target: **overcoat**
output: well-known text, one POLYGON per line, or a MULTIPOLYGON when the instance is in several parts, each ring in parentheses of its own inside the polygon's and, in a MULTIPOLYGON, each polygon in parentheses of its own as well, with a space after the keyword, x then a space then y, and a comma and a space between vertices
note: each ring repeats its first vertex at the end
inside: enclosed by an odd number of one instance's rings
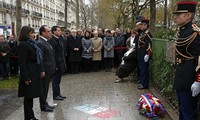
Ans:
POLYGON ((68 52, 69 62, 81 62, 82 58, 82 41, 81 43, 82 37, 80 36, 75 36, 77 37, 69 36, 67 40, 68 46, 68 52), (75 51, 74 48, 79 48, 79 51, 75 51))
POLYGON ((35 98, 40 96, 41 91, 41 87, 40 70, 40 64, 37 64, 37 58, 36 49, 32 46, 26 41, 21 41, 18 48, 19 59, 20 75, 19 84, 18 93, 18 97, 23 97, 25 96, 29 98, 35 98), (31 82, 29 86, 26 85, 24 81, 31 80, 31 82))
POLYGON ((66 65, 64 49, 63 43, 60 38, 57 38, 54 36, 53 35, 50 41, 50 43, 55 53, 55 57, 56 67, 61 74, 65 73, 67 68, 66 65))
POLYGON ((114 52, 113 48, 115 44, 114 39, 113 37, 109 36, 108 36, 104 38, 104 44, 103 42, 104 48, 104 58, 114 58, 114 52))
POLYGON ((102 59, 101 53, 102 55, 101 51, 102 47, 102 39, 98 37, 94 37, 93 39, 92 37, 92 48, 93 52, 92 55, 92 60, 95 61, 101 61, 102 59))

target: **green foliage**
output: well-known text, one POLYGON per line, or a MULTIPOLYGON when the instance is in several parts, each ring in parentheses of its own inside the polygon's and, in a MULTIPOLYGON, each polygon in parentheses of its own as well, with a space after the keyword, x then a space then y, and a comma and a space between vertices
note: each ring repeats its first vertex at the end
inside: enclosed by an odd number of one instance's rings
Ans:
POLYGON ((20 78, 15 77, 11 77, 13 78, 10 78, 7 80, 0 81, 0 89, 5 89, 9 90, 14 89, 14 90, 18 89, 18 84, 19 80, 18 79, 20 78))
POLYGON ((166 51, 166 46, 165 48, 166 41, 156 39, 158 40, 153 40, 153 58, 151 66, 150 65, 151 71, 152 83, 162 94, 171 104, 175 108, 179 107, 176 99, 177 99, 174 91, 173 90, 173 85, 175 70, 174 64, 170 63, 171 62, 166 61, 166 55, 165 57, 166 51), (161 46, 162 43, 162 48, 161 46))
POLYGON ((165 55, 163 50, 157 50, 157 53, 154 54, 153 63, 151 67, 153 71, 153 73, 156 75, 153 75, 153 81, 158 88, 161 92, 172 92, 173 77, 173 73, 174 71, 173 67, 170 63, 165 60, 165 55))
POLYGON ((161 28, 156 28, 156 31, 152 33, 155 39, 156 38, 163 39, 167 39, 171 40, 175 38, 177 31, 176 29, 166 29, 159 27, 161 28))

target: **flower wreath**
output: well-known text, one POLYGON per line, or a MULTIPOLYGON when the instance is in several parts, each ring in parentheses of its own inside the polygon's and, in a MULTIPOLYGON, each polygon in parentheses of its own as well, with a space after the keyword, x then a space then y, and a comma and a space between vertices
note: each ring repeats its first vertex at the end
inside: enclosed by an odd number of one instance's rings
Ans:
POLYGON ((164 117, 164 116, 166 112, 166 111, 160 101, 160 100, 155 97, 151 94, 149 93, 145 93, 147 94, 143 94, 141 95, 139 100, 138 101, 138 107, 139 113, 147 117, 148 118, 156 117, 156 118, 160 117, 164 117))

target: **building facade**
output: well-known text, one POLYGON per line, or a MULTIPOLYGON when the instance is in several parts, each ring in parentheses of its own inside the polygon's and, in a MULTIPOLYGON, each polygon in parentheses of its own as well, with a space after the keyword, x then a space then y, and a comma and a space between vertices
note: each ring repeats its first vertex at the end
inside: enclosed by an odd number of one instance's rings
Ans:
MULTIPOLYGON (((65 24, 65 0, 22 0, 22 26, 26 25, 30 26, 34 28, 37 33, 38 31, 40 26, 43 25, 47 25, 51 27, 55 25, 64 26, 65 24)), ((0 0, 0 34, 4 34, 6 36, 13 34, 14 34, 14 30, 16 23, 16 0, 0 0)), ((73 28, 73 24, 76 20, 75 18, 75 14, 74 10, 71 10, 73 4, 72 4, 74 0, 69 0, 68 13, 68 21, 70 29, 72 26, 73 28)))

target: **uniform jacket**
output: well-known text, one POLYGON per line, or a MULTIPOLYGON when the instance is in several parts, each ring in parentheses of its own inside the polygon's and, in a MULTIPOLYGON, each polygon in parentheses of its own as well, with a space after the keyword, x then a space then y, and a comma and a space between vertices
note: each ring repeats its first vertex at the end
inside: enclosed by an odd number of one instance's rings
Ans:
POLYGON ((42 60, 41 68, 41 72, 45 72, 47 75, 51 75, 55 72, 56 68, 55 58, 55 54, 53 49, 49 42, 40 37, 38 41, 38 45, 40 48, 42 52, 43 59, 42 60))
POLYGON ((113 48, 115 44, 114 39, 114 37, 108 36, 107 35, 104 39, 103 46, 104 44, 104 58, 114 58, 114 52, 113 48))
POLYGON ((151 33, 147 30, 141 33, 137 42, 138 45, 137 46, 138 50, 137 48, 137 56, 138 60, 144 60, 144 56, 147 54, 150 54, 147 52, 150 52, 152 47, 152 37, 151 33))
MULTIPOLYGON (((175 48, 182 54, 188 56, 188 53, 192 55, 194 59, 192 60, 188 60, 182 56, 176 51, 176 55, 177 59, 182 59, 182 62, 177 64, 176 67, 175 78, 173 87, 175 90, 184 91, 191 91, 191 86, 194 82, 196 78, 196 72, 195 70, 198 64, 198 58, 200 54, 200 36, 199 33, 188 47, 188 49, 186 49, 187 45, 181 46, 176 46, 175 48)), ((190 22, 180 28, 178 35, 178 42, 183 42, 185 38, 186 38, 191 35, 195 32, 193 29, 192 24, 194 23, 190 22)))
POLYGON ((69 62, 81 62, 82 58, 82 41, 81 43, 82 37, 81 36, 77 36, 74 38, 73 36, 69 36, 67 40, 68 46, 68 52, 69 62), (74 48, 79 48, 79 51, 74 51, 74 48))
POLYGON ((55 53, 55 57, 56 67, 57 70, 58 68, 58 72, 62 73, 61 74, 66 72, 67 67, 66 66, 64 51, 64 49, 62 41, 58 38, 57 38, 54 36, 53 35, 50 41, 51 46, 52 46, 55 53))
POLYGON ((41 87, 40 70, 40 65, 37 64, 37 60, 36 49, 30 45, 27 41, 21 41, 19 45, 18 51, 19 57, 20 76, 19 82, 18 95, 19 97, 23 97, 25 96, 31 98, 35 98, 40 96, 41 91, 41 87), (24 81, 31 80, 31 82, 29 86, 26 85, 24 81))
POLYGON ((93 50, 92 56, 92 60, 95 61, 101 61, 102 59, 101 53, 102 45, 102 39, 98 37, 94 37, 93 39, 92 37, 92 50, 93 50), (96 50, 98 51, 93 51, 95 50, 96 50))

